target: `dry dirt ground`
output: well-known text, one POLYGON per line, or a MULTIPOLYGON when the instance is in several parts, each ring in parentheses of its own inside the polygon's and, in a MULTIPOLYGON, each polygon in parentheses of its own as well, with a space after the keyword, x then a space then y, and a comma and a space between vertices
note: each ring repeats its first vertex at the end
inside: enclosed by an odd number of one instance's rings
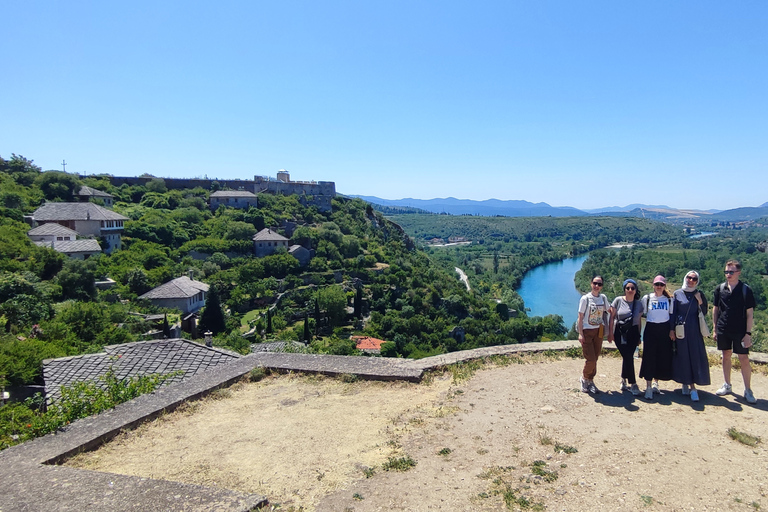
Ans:
POLYGON ((436 374, 422 384, 345 381, 320 377, 281 375, 255 383, 242 383, 123 435, 99 450, 76 457, 68 464, 83 468, 229 488, 268 496, 271 509, 313 511, 454 510, 755 510, 768 506, 768 376, 755 372, 752 386, 759 401, 753 406, 743 400, 740 374, 734 373, 735 394, 717 398, 713 393, 723 379, 720 366, 711 366, 712 386, 700 388, 701 401, 695 404, 674 383, 662 383, 662 394, 649 401, 618 390, 619 358, 601 357, 596 382, 604 391, 595 397, 577 391, 581 360, 527 356, 486 363, 469 378, 456 381, 451 372, 436 374), (727 433, 731 428, 763 439, 754 448, 732 439, 727 433), (383 469, 388 460, 402 469, 414 463, 407 471, 383 469))

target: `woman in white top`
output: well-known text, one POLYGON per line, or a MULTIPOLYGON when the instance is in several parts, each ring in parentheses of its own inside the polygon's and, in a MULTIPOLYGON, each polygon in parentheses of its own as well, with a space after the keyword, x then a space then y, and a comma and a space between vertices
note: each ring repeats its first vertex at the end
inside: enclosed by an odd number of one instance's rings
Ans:
POLYGON ((601 352, 605 325, 607 320, 609 305, 607 297, 601 293, 604 281, 601 275, 592 277, 591 286, 591 292, 582 296, 579 303, 578 313, 577 328, 585 362, 580 383, 582 392, 595 394, 600 393, 594 383, 597 361, 601 352))
POLYGON ((646 316, 646 323, 643 335, 643 354, 640 372, 640 377, 646 380, 645 398, 652 401, 654 392, 659 393, 658 380, 672 380, 672 369, 674 330, 671 319, 673 314, 673 301, 666 287, 666 280, 663 275, 658 275, 653 279, 654 292, 646 295, 641 300, 646 316), (655 378, 656 382, 652 382, 655 378))

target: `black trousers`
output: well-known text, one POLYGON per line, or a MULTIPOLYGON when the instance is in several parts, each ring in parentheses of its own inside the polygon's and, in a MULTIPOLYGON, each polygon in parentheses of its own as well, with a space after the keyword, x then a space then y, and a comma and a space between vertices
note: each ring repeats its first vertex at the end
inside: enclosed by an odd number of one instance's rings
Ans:
POLYGON ((636 380, 634 362, 634 354, 640 338, 639 327, 633 326, 632 330, 626 337, 622 337, 618 327, 614 330, 614 341, 622 357, 622 368, 621 377, 629 382, 629 384, 636 384, 636 380))

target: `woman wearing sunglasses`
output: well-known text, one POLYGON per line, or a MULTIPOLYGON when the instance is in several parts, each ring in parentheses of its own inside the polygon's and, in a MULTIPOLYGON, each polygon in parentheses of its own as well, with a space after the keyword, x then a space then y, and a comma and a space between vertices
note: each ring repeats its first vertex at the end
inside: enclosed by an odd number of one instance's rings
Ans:
POLYGON ((640 391, 636 382, 634 363, 634 352, 640 341, 640 328, 642 313, 642 304, 638 299, 639 292, 637 282, 633 279, 628 279, 623 282, 624 296, 617 296, 611 305, 609 324, 612 328, 609 332, 608 342, 615 341, 617 348, 622 356, 622 367, 620 389, 623 391, 629 389, 633 395, 639 395, 640 391))
POLYGON ((670 294, 666 288, 666 279, 661 274, 653 279, 654 292, 646 295, 641 299, 646 315, 646 323, 643 335, 643 354, 640 372, 640 377, 646 380, 645 398, 652 401, 654 393, 659 393, 658 380, 672 380, 672 370, 674 330, 671 320, 673 301, 670 294))
POLYGON ((696 385, 710 385, 709 363, 703 337, 700 330, 698 314, 700 310, 706 317, 708 306, 706 298, 697 287, 701 276, 696 271, 690 271, 685 275, 682 289, 675 291, 673 297, 674 301, 673 305, 675 325, 684 324, 684 337, 676 337, 677 354, 673 357, 673 380, 683 385, 682 390, 683 395, 690 395, 692 401, 697 402, 699 398, 696 385))
POLYGON ((582 296, 579 303, 578 313, 577 328, 585 362, 580 383, 582 392, 595 394, 600 393, 594 383, 597 361, 601 352, 605 326, 608 315, 609 305, 607 297, 601 293, 604 281, 601 275, 592 277, 591 286, 591 292, 582 296))

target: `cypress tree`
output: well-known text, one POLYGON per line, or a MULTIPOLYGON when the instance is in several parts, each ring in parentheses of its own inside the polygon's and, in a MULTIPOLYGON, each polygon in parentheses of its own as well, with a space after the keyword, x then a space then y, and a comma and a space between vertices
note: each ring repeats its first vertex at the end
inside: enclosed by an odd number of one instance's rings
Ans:
POLYGON ((303 339, 305 343, 307 343, 312 340, 311 339, 310 331, 308 323, 308 316, 309 316, 307 312, 305 312, 305 317, 304 328, 303 339))
POLYGON ((211 286, 210 291, 206 300, 206 305, 200 317, 200 329, 202 332, 209 330, 215 334, 225 331, 226 327, 224 315, 220 302, 219 295, 215 287, 211 286))

